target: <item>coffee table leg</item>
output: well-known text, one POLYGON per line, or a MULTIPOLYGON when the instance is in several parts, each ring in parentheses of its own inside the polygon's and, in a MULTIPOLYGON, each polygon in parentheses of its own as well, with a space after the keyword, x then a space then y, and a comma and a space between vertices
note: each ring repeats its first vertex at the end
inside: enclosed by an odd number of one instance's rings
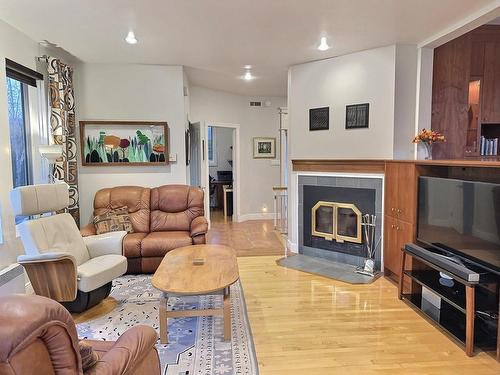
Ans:
POLYGON ((160 340, 161 344, 167 344, 168 342, 168 331, 167 310, 167 306, 168 298, 163 292, 160 298, 159 312, 160 340))
POLYGON ((224 341, 230 341, 231 339, 231 317, 230 296, 230 288, 228 287, 224 289, 223 314, 224 332, 224 341))

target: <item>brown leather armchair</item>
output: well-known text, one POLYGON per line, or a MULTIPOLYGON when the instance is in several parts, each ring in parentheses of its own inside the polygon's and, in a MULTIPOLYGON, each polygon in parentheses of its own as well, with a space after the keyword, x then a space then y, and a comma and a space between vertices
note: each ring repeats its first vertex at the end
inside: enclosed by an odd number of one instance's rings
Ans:
MULTIPOLYGON (((179 247, 205 243, 208 224, 204 216, 204 193, 200 188, 186 185, 166 185, 154 188, 148 188, 136 186, 123 186, 101 189, 96 193, 94 201, 94 215, 101 215, 112 209, 127 206, 134 232, 126 235, 123 240, 123 255, 127 258, 128 264, 127 273, 154 273, 167 252, 179 247)), ((96 234, 96 229, 92 223, 81 229, 81 235, 86 236, 96 234)))
POLYGON ((84 340, 91 345, 99 358, 98 363, 83 373, 75 324, 70 314, 62 305, 48 298, 32 295, 10 295, 0 298, 0 375, 41 375, 105 374, 109 375, 128 374, 160 374, 160 364, 155 345, 157 338, 157 334, 151 327, 143 326, 136 326, 128 330, 115 342, 84 340))

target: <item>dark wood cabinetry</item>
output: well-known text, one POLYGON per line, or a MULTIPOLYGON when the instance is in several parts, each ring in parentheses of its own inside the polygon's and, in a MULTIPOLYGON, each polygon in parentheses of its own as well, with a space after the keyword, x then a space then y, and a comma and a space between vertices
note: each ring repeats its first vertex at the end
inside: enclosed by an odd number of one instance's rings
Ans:
POLYGON ((401 249, 405 244, 414 242, 414 225, 394 218, 385 214, 384 233, 384 273, 388 276, 396 280, 400 273, 401 249), (388 269, 390 273, 387 272, 388 269))
POLYGON ((387 162, 385 169, 385 195, 384 250, 384 270, 386 274, 396 279, 399 274, 401 247, 408 242, 413 242, 415 236, 416 210, 416 169, 415 164, 402 162, 387 162))
POLYGON ((482 106, 481 117, 483 123, 489 123, 500 124, 500 33, 499 33, 497 42, 491 42, 485 43, 485 49, 484 53, 486 63, 484 69, 484 73, 482 89, 482 106))
POLYGON ((476 157, 481 155, 481 136, 488 138, 500 138, 500 25, 485 25, 445 44, 435 49, 434 56, 432 106, 432 128, 446 135, 447 142, 436 146, 433 151, 434 157, 438 159, 458 159, 466 157, 476 157))

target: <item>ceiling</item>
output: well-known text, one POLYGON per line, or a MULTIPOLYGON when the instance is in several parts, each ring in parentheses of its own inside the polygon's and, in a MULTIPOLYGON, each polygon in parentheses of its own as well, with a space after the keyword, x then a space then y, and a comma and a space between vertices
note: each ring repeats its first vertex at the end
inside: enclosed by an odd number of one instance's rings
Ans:
POLYGON ((449 27, 474 12, 495 2, 492 0, 235 0, 32 0, 0 0, 0 18, 38 41, 46 40, 64 49, 84 62, 134 63, 184 65, 191 83, 245 95, 286 96, 287 68, 291 65, 336 56, 356 51, 397 43, 418 43, 449 27), (240 79, 245 64, 251 64, 256 79, 248 82, 240 79), (324 52, 316 50, 321 36, 327 36, 332 48, 324 52), (131 28, 140 42, 135 45, 127 45, 123 39, 131 28))

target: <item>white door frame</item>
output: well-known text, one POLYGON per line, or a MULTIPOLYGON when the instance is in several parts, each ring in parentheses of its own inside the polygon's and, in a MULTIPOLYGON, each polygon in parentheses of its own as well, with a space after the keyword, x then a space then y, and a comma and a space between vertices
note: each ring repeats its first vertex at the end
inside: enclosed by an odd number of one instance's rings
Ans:
MULTIPOLYGON (((235 200, 233 194, 233 221, 240 222, 240 169, 240 124, 224 123, 213 121, 204 121, 205 124, 204 129, 204 139, 208 139, 208 126, 234 129, 233 138, 233 190, 236 196, 235 200)), ((205 142, 205 155, 207 155, 204 161, 206 170, 205 177, 205 186, 209 186, 208 144, 208 142, 205 142)), ((210 213, 209 200, 209 195, 205 194, 205 200, 206 212, 210 213)), ((210 226, 210 215, 208 215, 207 219, 210 226)))

